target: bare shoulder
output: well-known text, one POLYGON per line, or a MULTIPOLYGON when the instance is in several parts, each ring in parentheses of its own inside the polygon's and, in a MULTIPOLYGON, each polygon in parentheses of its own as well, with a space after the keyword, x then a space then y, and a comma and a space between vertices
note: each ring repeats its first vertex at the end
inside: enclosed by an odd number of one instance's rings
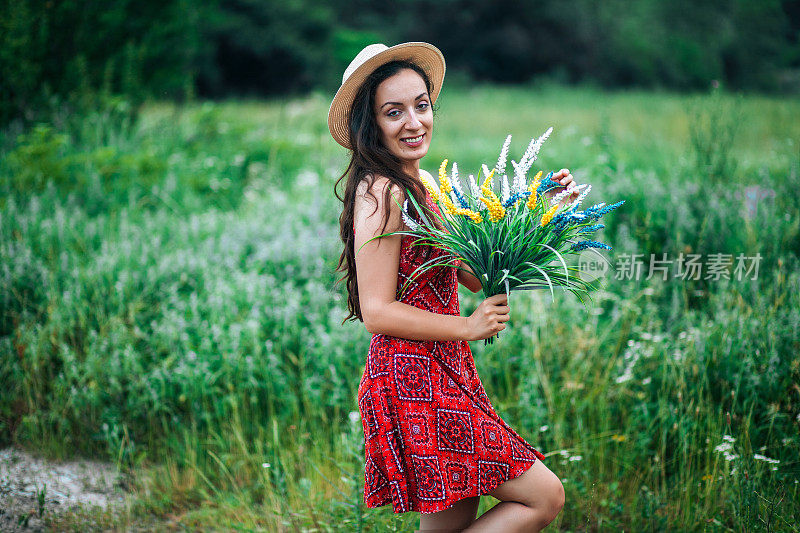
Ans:
POLYGON ((388 177, 377 174, 378 175, 369 175, 359 183, 356 189, 356 199, 369 199, 371 203, 379 205, 383 203, 387 187, 389 187, 391 194, 396 200, 401 201, 403 196, 400 187, 391 181, 388 177))

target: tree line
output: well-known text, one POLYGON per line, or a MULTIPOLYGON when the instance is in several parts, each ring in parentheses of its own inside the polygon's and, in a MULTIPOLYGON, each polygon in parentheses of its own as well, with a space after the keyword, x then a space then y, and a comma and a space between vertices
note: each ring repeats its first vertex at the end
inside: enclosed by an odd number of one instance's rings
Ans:
POLYGON ((334 90, 346 65, 363 46, 376 41, 388 44, 421 39, 441 47, 451 72, 461 72, 467 80, 520 84, 542 76, 566 83, 591 82, 607 87, 630 86, 693 90, 706 88, 714 80, 738 90, 793 92, 800 90, 800 3, 795 0, 537 0, 407 0, 399 2, 292 0, 115 0, 0 0, 0 118, 4 124, 15 118, 36 118, 38 112, 59 103, 97 106, 97 95, 122 95, 135 103, 147 98, 254 96, 294 94, 316 88, 334 90))

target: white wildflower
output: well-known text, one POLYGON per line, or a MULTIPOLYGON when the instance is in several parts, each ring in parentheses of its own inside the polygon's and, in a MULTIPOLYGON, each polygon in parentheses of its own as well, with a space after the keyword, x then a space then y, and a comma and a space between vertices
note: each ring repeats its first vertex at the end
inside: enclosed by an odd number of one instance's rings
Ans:
POLYGON ((408 199, 404 200, 403 208, 401 214, 404 223, 413 231, 417 231, 420 227, 418 223, 413 220, 408 213, 408 199))
POLYGON ((265 462, 261 464, 262 468, 266 468, 265 469, 270 467, 271 466, 270 463, 265 462))
POLYGON ((350 411, 349 416, 350 422, 354 424, 360 421, 360 413, 357 411, 350 411))
POLYGON ((629 381, 633 377, 631 372, 626 368, 625 372, 621 375, 616 378, 615 377, 615 381, 618 385, 619 384, 629 381))
POLYGON ((571 182, 570 184, 566 189, 559 193, 554 196, 551 201, 551 205, 555 205, 561 202, 565 198, 570 195, 579 188, 574 186, 571 182))
MULTIPOLYGON (((470 189, 472 197, 477 199, 481 194, 475 179, 473 175, 469 174, 469 181, 470 189)), ((478 211, 486 210, 487 206, 482 202, 477 202, 478 211)))
POLYGON ((523 175, 527 175, 528 171, 537 158, 542 145, 552 132, 553 128, 549 127, 545 133, 536 140, 532 140, 522 158, 519 165, 523 175))
POLYGON ((728 451, 732 449, 732 445, 733 444, 725 442, 727 443, 722 443, 718 445, 714 448, 714 451, 723 453, 728 451))
POLYGON ((569 458, 569 461, 578 461, 582 460, 582 456, 578 455, 577 455, 569 458))
POLYGON ((452 169, 450 181, 451 181, 453 187, 453 191, 451 191, 451 196, 453 201, 456 205, 460 205, 460 201, 458 199, 458 195, 465 196, 462 188, 461 181, 459 178, 457 165, 454 161, 452 169))
POLYGON ((507 175, 503 173, 501 184, 501 201, 505 202, 510 198, 510 193, 508 179, 507 175))
MULTIPOLYGON (((482 170, 484 174, 483 180, 485 180, 490 175, 490 171, 486 164, 482 164, 482 170)), ((493 185, 494 181, 493 178, 489 181, 488 185, 490 188, 494 186, 493 185)))
POLYGON ((735 442, 735 438, 734 438, 731 436, 727 435, 723 435, 722 439, 724 440, 722 441, 733 443, 735 442))
POLYGON ((539 428, 540 432, 544 432, 548 430, 549 428, 549 426, 548 425, 544 425, 539 428))
POLYGON ((512 160, 512 165, 515 171, 514 174, 514 182, 517 189, 513 192, 524 192, 528 189, 528 185, 526 175, 526 171, 521 168, 520 164, 512 160))
POLYGON ((755 453, 753 456, 754 459, 764 461, 773 464, 779 464, 780 460, 770 458, 760 454, 755 453))
POLYGON ((521 193, 527 190, 527 185, 525 176, 521 173, 518 165, 513 159, 511 162, 514 169, 514 175, 512 185, 512 194, 521 193))
POLYGON ((592 186, 587 184, 582 184, 578 186, 577 185, 576 190, 580 190, 582 188, 586 187, 581 194, 567 207, 568 209, 577 208, 582 202, 591 190, 592 186))
POLYGON ((510 144, 512 136, 509 134, 505 140, 496 166, 496 174, 503 174, 505 171, 507 158, 510 144))
POLYGON ((475 179, 475 177, 471 174, 470 173, 468 180, 469 178, 469 186, 471 195, 474 199, 480 196, 480 191, 475 179))

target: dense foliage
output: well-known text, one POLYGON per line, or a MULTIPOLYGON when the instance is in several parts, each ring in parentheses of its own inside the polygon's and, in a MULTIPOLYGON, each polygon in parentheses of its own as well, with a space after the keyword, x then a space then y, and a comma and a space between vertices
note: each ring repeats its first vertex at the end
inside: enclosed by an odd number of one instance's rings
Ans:
POLYGON ((293 0, 215 0, 204 2, 191 0, 80 2, 73 0, 0 0, 0 124, 16 117, 41 118, 48 109, 64 103, 79 110, 97 107, 97 94, 123 94, 135 103, 146 96, 167 97, 286 94, 316 87, 334 88, 345 66, 366 43, 380 41, 391 44, 412 39, 433 42, 444 51, 450 70, 476 80, 516 83, 545 75, 563 82, 592 81, 608 86, 659 86, 682 89, 706 88, 713 79, 734 88, 797 92, 800 88, 800 7, 792 0, 737 0, 675 1, 507 0, 492 2, 473 0, 411 0, 396 2, 293 0))

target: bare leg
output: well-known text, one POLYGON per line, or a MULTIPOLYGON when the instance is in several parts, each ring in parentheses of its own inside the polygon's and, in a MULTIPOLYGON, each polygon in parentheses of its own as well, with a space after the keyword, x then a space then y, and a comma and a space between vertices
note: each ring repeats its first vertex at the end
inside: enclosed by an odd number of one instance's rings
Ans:
POLYGON ((479 495, 462 499, 457 501, 450 507, 439 512, 427 514, 420 514, 420 524, 419 529, 414 533, 456 533, 460 532, 475 520, 480 499, 479 495))
POLYGON ((502 484, 488 494, 502 501, 485 513, 463 531, 487 533, 538 532, 554 520, 564 505, 565 495, 563 486, 558 477, 538 459, 525 473, 502 484))

